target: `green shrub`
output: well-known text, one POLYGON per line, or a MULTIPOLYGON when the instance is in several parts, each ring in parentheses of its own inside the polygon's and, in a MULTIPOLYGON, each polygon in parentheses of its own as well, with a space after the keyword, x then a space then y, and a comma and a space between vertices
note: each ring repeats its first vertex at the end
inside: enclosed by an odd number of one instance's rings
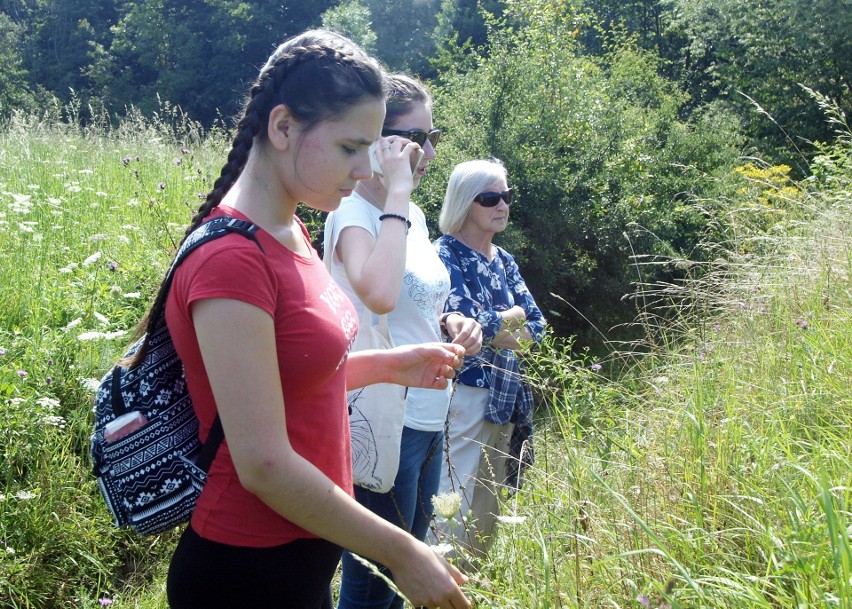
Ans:
POLYGON ((507 165, 510 182, 519 194, 508 229, 495 240, 515 255, 535 297, 561 336, 578 335, 580 346, 599 342, 590 333, 590 324, 607 330, 632 318, 636 310, 622 299, 637 279, 632 254, 690 254, 707 234, 706 219, 694 208, 693 199, 714 195, 717 183, 707 177, 727 174, 739 153, 735 121, 719 109, 711 106, 687 123, 678 116, 685 99, 675 84, 660 76, 654 56, 627 43, 611 49, 602 59, 579 56, 573 14, 557 12, 554 2, 514 3, 515 19, 526 24, 522 30, 496 29, 491 34, 487 60, 481 59, 475 69, 445 72, 436 91, 435 123, 449 127, 429 177, 415 194, 435 221, 448 175, 454 163, 476 157, 498 157, 507 165), (523 12, 536 10, 534 21, 523 12))

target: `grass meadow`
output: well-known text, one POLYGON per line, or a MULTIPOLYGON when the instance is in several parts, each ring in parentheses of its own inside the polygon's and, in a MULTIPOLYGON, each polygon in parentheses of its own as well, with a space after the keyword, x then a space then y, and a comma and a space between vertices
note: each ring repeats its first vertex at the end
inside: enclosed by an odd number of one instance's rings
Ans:
MULTIPOLYGON (((814 178, 794 182, 786 169, 744 162, 726 199, 694 202, 718 237, 693 259, 635 257, 637 321, 645 329, 642 345, 611 345, 611 356, 600 361, 572 348, 571 339, 551 337, 530 359, 529 373, 539 395, 535 464, 527 471, 525 486, 510 499, 495 548, 465 588, 479 608, 829 608, 852 609, 852 210, 852 145, 847 129, 812 162, 814 178), (662 265, 671 270, 669 282, 644 282, 646 271, 662 265)), ((168 264, 175 243, 221 165, 226 150, 223 132, 202 132, 168 106, 152 118, 131 115, 118 126, 77 127, 73 108, 54 108, 39 116, 17 115, 0 127, 0 558, 0 607, 165 607, 164 574, 176 535, 143 538, 113 527, 90 471, 88 445, 93 419, 93 385, 122 350, 168 264)))

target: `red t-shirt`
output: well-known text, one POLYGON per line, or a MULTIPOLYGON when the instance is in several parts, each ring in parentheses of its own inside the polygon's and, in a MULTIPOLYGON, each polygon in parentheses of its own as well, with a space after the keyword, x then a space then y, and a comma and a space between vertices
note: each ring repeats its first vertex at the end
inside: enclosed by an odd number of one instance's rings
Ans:
MULTIPOLYGON (((274 319, 281 382, 286 408, 287 433, 293 448, 347 492, 352 493, 349 431, 345 387, 345 362, 352 339, 357 331, 357 316, 350 301, 331 278, 315 250, 309 259, 297 255, 261 229, 257 235, 263 251, 251 240, 237 234, 224 236, 200 247, 188 257, 176 271, 166 306, 166 319, 173 342, 185 366, 188 386, 200 424, 201 440, 206 438, 216 414, 216 405, 201 356, 191 316, 191 303, 207 298, 226 298, 246 302, 268 312, 274 319)), ((192 526, 200 536, 217 542, 248 547, 270 547, 313 535, 282 517, 240 485, 226 440, 220 447, 192 517, 192 526)), ((219 206, 209 218, 224 215, 248 219, 235 210, 219 206)))

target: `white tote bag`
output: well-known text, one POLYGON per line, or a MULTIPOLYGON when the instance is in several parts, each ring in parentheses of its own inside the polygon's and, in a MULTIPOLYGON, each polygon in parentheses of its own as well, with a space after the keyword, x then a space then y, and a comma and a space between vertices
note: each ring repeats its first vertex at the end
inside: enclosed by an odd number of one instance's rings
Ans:
MULTIPOLYGON (((350 416, 351 451, 354 484, 379 493, 387 493, 393 486, 399 465, 400 447, 406 403, 407 387, 393 384, 375 384, 348 392, 347 398, 350 416)), ((373 315, 365 305, 359 323, 359 330, 352 347, 352 352, 369 349, 387 349, 393 346, 388 328, 386 315, 378 315, 377 323, 373 325, 373 315)), ((333 220, 333 215, 325 228, 324 247, 324 263, 331 274, 333 220)))
MULTIPOLYGON (((368 386, 348 392, 353 476, 354 484, 379 493, 386 493, 392 488, 399 467, 400 447, 406 404, 406 386, 383 383, 368 386)), ((387 324, 387 315, 379 315, 377 324, 373 325, 371 312, 365 307, 360 322, 360 327, 353 346, 352 351, 371 349, 386 349, 392 346, 387 324)))

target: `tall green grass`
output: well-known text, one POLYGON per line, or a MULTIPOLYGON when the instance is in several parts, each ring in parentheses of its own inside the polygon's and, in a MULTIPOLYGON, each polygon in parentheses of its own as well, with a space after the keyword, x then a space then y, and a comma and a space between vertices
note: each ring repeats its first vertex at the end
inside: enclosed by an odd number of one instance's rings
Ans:
POLYGON ((500 589, 506 595, 493 606, 544 607, 852 607, 852 236, 850 141, 845 138, 816 161, 832 168, 819 179, 793 184, 782 169, 745 166, 743 187, 724 205, 714 201, 715 215, 701 202, 710 217, 723 224, 726 240, 712 244, 711 262, 638 259, 637 265, 666 264, 684 271, 678 281, 639 286, 634 298, 646 306, 637 320, 648 331, 644 357, 636 349, 619 353, 628 364, 612 379, 600 379, 589 363, 548 347, 536 365, 547 402, 538 462, 521 497, 519 511, 528 518, 503 537, 482 592, 483 601, 500 589))
POLYGON ((0 597, 2 606, 25 607, 89 606, 130 584, 147 581, 167 552, 168 539, 140 540, 113 529, 90 472, 88 438, 92 423, 93 383, 123 347, 167 265, 173 248, 198 201, 196 193, 205 192, 221 152, 218 138, 202 133, 169 108, 151 121, 134 115, 114 130, 101 123, 84 129, 53 110, 42 116, 15 116, 0 129, 0 303, 3 313, 0 327, 0 597))
MULTIPOLYGON (((708 219, 708 255, 695 260, 636 258, 638 323, 646 329, 646 342, 636 348, 620 345, 605 362, 575 351, 570 340, 550 338, 530 359, 529 371, 539 399, 535 465, 527 471, 525 486, 509 500, 496 545, 466 588, 479 607, 520 608, 605 607, 852 608, 852 373, 852 214, 850 208, 850 146, 848 131, 814 161, 817 178, 796 184, 780 169, 744 164, 727 199, 695 202, 708 219), (641 283, 645 265, 668 265, 673 279, 667 283, 641 283)), ((0 551, 0 605, 12 607, 165 607, 163 577, 175 535, 143 539, 113 528, 89 470, 88 439, 92 423, 92 384, 120 353, 168 263, 176 241, 225 156, 221 132, 204 133, 171 107, 148 119, 132 115, 116 128, 103 123, 77 128, 72 108, 51 108, 42 116, 16 116, 0 127, 0 551)))

